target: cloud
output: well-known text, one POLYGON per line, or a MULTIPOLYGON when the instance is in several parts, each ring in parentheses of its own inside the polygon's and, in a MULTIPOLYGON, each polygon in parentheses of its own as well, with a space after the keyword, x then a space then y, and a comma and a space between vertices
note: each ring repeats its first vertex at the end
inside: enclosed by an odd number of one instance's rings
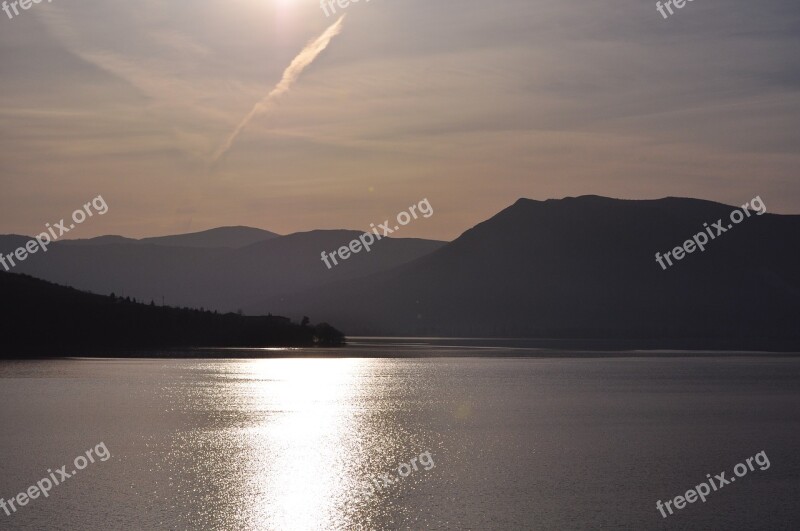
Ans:
POLYGON ((342 15, 336 22, 329 27, 316 39, 310 42, 306 46, 295 58, 285 70, 279 84, 259 102, 254 107, 243 119, 229 136, 225 142, 212 157, 214 162, 218 161, 232 146, 243 130, 253 118, 270 110, 274 102, 288 91, 306 67, 310 65, 322 51, 326 49, 331 40, 341 32, 345 15, 342 15))

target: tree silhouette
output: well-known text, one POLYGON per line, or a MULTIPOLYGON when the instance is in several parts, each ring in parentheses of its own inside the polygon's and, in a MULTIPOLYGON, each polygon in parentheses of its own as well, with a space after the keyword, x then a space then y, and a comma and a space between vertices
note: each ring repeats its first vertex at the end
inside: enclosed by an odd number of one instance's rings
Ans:
MULTIPOLYGON (((120 299, 91 294, 24 275, 0 272, 0 289, 5 303, 0 306, 0 324, 3 340, 0 344, 0 357, 71 355, 106 355, 111 351, 116 356, 136 355, 143 350, 150 350, 159 356, 174 356, 176 352, 163 349, 190 347, 208 347, 335 346, 344 342, 343 334, 326 324, 311 326, 307 318, 300 325, 280 316, 245 316, 232 313, 221 314, 197 310, 131 302, 129 297, 120 299), (48 322, 48 334, 41 334, 41 322, 48 322)), ((192 356, 204 354, 193 351, 192 356)), ((219 356, 218 352, 209 355, 219 356)))

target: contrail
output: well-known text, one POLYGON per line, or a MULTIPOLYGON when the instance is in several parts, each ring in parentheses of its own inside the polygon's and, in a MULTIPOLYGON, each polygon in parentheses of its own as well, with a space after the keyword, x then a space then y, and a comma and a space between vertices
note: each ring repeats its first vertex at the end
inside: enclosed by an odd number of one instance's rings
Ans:
POLYGON ((244 118, 234 130, 223 145, 214 153, 213 162, 218 161, 232 146, 243 130, 253 118, 270 110, 274 101, 288 91, 306 67, 310 65, 316 58, 328 45, 332 39, 340 33, 345 15, 342 15, 336 22, 329 27, 317 38, 310 42, 306 46, 285 70, 279 84, 259 102, 253 108, 244 118))

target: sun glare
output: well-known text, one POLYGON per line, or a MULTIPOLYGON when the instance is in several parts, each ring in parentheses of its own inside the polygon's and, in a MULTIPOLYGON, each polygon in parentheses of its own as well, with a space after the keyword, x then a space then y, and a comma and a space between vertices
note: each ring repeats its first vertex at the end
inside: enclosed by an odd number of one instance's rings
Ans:
POLYGON ((260 493, 261 501, 248 508, 253 521, 267 523, 270 529, 321 529, 332 523, 342 523, 341 502, 348 497, 348 478, 353 474, 341 457, 347 455, 358 432, 353 415, 353 404, 363 360, 351 359, 326 360, 314 359, 273 359, 248 362, 247 369, 255 407, 265 414, 264 423, 252 432, 252 451, 254 456, 272 455, 269 468, 256 471, 252 479, 251 491, 260 493))

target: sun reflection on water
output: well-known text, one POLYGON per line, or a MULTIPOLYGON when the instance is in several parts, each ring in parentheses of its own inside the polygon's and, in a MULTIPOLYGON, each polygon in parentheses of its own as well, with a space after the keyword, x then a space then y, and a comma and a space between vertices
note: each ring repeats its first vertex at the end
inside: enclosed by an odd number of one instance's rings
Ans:
POLYGON ((259 529, 329 529, 346 527, 346 508, 352 495, 354 467, 351 463, 358 455, 358 432, 355 414, 358 404, 359 378, 365 360, 351 359, 324 360, 316 359, 254 360, 245 367, 241 377, 247 381, 251 404, 266 415, 264 421, 249 429, 250 460, 257 465, 250 480, 254 495, 248 500, 249 524, 259 529))

